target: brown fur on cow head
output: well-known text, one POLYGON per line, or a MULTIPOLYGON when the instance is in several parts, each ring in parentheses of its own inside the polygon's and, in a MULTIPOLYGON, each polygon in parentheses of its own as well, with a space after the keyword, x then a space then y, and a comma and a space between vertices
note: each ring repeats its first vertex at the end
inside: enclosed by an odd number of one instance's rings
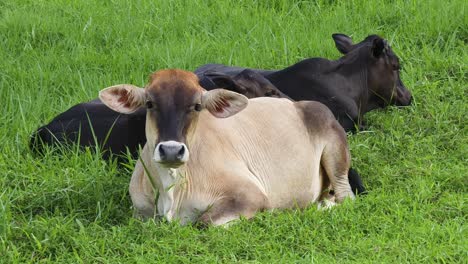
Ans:
POLYGON ((359 43, 355 44, 349 36, 342 34, 332 34, 336 47, 343 54, 348 54, 356 51, 365 51, 369 54, 368 79, 368 87, 370 94, 368 102, 370 108, 383 107, 389 104, 393 104, 399 106, 406 106, 410 104, 412 100, 411 92, 407 89, 401 80, 400 75, 400 65, 398 56, 394 52, 386 40, 376 35, 371 35, 367 37, 359 43))
POLYGON ((129 85, 117 85, 102 90, 99 95, 102 102, 115 111, 123 113, 132 113, 142 106, 146 106, 147 110, 146 131, 147 143, 154 151, 154 160, 166 167, 177 167, 188 161, 189 155, 188 147, 191 136, 195 131, 200 111, 206 109, 214 116, 218 118, 226 118, 239 112, 247 106, 249 100, 244 96, 237 93, 221 89, 206 91, 199 85, 197 76, 191 72, 173 69, 159 71, 151 75, 149 83, 144 89, 129 85))

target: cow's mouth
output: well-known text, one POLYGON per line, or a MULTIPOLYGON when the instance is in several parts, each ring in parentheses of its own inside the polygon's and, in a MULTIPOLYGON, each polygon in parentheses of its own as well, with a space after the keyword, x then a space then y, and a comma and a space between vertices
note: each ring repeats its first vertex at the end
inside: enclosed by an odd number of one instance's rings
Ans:
POLYGON ((169 161, 171 162, 165 161, 158 161, 157 164, 158 162, 161 166, 161 167, 170 169, 170 168, 174 169, 178 168, 184 164, 185 164, 185 162, 179 161, 169 161))

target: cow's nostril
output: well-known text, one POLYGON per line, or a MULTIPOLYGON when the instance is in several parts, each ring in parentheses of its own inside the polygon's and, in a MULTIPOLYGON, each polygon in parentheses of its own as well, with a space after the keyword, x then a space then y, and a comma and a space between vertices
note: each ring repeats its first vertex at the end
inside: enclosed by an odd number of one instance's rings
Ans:
POLYGON ((181 157, 184 155, 185 151, 185 147, 182 145, 180 150, 178 152, 178 156, 181 157))
POLYGON ((162 144, 159 148, 159 151, 158 149, 160 157, 163 158, 167 155, 166 154, 164 150, 162 144))

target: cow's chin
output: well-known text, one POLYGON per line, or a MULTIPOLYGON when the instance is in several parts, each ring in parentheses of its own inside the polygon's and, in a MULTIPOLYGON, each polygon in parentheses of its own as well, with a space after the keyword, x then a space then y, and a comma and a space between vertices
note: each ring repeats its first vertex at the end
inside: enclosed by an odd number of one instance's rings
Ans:
POLYGON ((174 161, 170 162, 162 161, 155 161, 162 167, 168 169, 176 169, 180 167, 186 163, 182 161, 174 161))

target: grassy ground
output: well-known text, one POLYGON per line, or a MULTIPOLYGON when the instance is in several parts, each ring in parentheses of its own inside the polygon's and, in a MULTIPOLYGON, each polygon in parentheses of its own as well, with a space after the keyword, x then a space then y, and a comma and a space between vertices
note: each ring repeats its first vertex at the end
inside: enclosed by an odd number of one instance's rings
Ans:
POLYGON ((256 1, 70 1, 0 1, 0 263, 54 261, 67 263, 167 262, 231 262, 235 261, 327 263, 341 262, 379 263, 424 262, 464 262, 468 259, 467 204, 467 176, 468 138, 467 123, 468 21, 466 1, 329 1, 260 0, 256 1), (148 74, 157 69, 174 67, 192 70, 202 64, 213 62, 263 68, 281 68, 307 57, 319 56, 331 58, 340 57, 330 37, 335 31, 350 34, 358 41, 374 32, 387 38, 403 62, 402 79, 414 95, 415 105, 405 109, 390 108, 368 114, 369 131, 349 136, 354 168, 359 170, 370 192, 367 196, 327 211, 317 211, 314 206, 302 211, 262 213, 250 221, 243 221, 229 229, 215 228, 200 230, 171 223, 142 223, 132 218, 127 186, 132 169, 118 169, 115 163, 106 164, 92 151, 82 152, 72 149, 61 155, 49 153, 43 158, 35 158, 27 148, 30 132, 74 104, 95 98, 101 88, 120 83, 145 84, 148 74))

